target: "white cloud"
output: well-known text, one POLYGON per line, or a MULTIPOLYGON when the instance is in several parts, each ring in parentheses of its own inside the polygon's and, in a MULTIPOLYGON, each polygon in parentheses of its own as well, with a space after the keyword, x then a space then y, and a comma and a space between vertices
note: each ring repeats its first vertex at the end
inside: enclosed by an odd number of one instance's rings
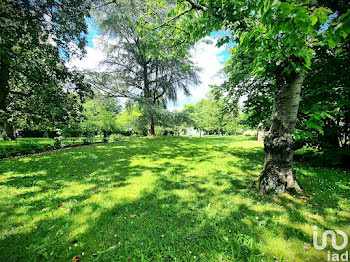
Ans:
MULTIPOLYGON (((191 52, 193 57, 193 62, 203 70, 198 74, 201 81, 201 85, 190 87, 191 97, 187 97, 181 92, 178 96, 178 100, 175 105, 171 103, 168 105, 170 110, 181 110, 184 104, 191 103, 195 103, 205 97, 210 90, 210 85, 223 83, 223 79, 216 74, 223 68, 223 58, 220 54, 225 50, 225 47, 216 47, 214 39, 213 44, 208 44, 202 41, 196 44, 191 52)), ((101 70, 100 62, 106 57, 101 46, 101 41, 109 41, 105 39, 101 39, 101 36, 97 35, 93 39, 94 48, 86 47, 87 53, 83 59, 73 59, 69 64, 70 67, 75 67, 79 70, 101 70)), ((213 40, 208 37, 204 40, 213 40)))
MULTIPOLYGON (((184 104, 191 103, 195 103, 205 97, 210 90, 210 85, 216 84, 220 84, 224 81, 217 74, 223 67, 223 63, 220 62, 223 61, 223 57, 220 55, 225 49, 225 47, 216 48, 215 41, 213 41, 213 44, 208 44, 202 41, 197 43, 192 52, 193 59, 194 63, 202 69, 199 75, 201 81, 201 85, 190 87, 190 91, 192 96, 186 97, 182 92, 179 94, 177 103, 174 105, 169 103, 169 109, 172 111, 177 110, 181 110, 184 104)), ((208 36, 206 39, 207 40, 211 39, 208 36)))
POLYGON ((79 70, 97 70, 100 68, 99 64, 105 57, 105 55, 100 44, 101 42, 101 37, 99 36, 95 36, 92 41, 93 41, 94 48, 88 47, 86 47, 86 55, 81 59, 76 58, 71 60, 69 63, 69 67, 75 67, 79 70))

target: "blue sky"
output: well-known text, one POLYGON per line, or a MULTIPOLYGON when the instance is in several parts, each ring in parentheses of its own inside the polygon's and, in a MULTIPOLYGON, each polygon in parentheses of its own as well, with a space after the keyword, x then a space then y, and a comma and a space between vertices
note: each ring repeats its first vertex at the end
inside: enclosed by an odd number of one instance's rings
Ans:
POLYGON ((88 42, 88 47, 93 48, 94 48, 93 40, 99 33, 98 29, 94 26, 94 22, 92 18, 86 18, 86 19, 88 26, 88 36, 87 34, 88 42))

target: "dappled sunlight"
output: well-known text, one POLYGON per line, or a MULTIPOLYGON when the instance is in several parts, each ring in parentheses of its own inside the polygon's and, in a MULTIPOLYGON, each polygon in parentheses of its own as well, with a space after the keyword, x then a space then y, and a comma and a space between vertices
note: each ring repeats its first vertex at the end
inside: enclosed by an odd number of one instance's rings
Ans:
MULTIPOLYGON (((313 261, 327 253, 304 249, 305 243, 312 246, 312 228, 315 224, 321 229, 340 229, 349 233, 349 178, 332 169, 332 177, 327 170, 319 169, 317 177, 312 169, 297 165, 297 174, 305 188, 306 197, 286 194, 279 196, 262 196, 251 186, 263 166, 263 149, 261 144, 243 137, 208 137, 202 138, 168 137, 164 138, 145 138, 132 141, 85 147, 55 153, 49 153, 22 159, 8 160, 1 163, 0 189, 1 193, 0 238, 1 246, 13 246, 8 251, 19 259, 29 255, 34 259, 40 259, 42 247, 55 254, 66 254, 67 260, 84 251, 87 257, 104 260, 111 256, 139 259, 145 257, 163 260, 173 259, 175 254, 185 254, 184 260, 191 260, 195 256, 205 260, 206 256, 217 261, 230 259, 243 260, 249 257, 252 261, 264 259, 282 259, 286 261, 313 261), (25 253, 19 251, 22 244, 30 247, 25 253), (321 187, 314 181, 321 181, 326 187, 321 187), (38 240, 37 244, 30 243, 33 238, 38 240), (151 247, 145 251, 141 245, 151 247), (343 179, 341 184, 335 183, 339 179, 343 179)), ((0 248, 1 255, 5 250, 0 248)))

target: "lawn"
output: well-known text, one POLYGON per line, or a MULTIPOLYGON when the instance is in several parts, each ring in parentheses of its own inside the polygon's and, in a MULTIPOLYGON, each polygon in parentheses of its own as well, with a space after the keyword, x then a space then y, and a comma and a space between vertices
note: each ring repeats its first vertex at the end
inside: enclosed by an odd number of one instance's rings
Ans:
MULTIPOLYGON (((56 139, 50 138, 19 138, 16 140, 4 140, 0 139, 0 160, 6 158, 18 156, 23 155, 21 156, 40 152, 44 152, 56 149, 53 145, 56 139)), ((84 137, 72 138, 68 137, 62 139, 61 145, 67 147, 75 146, 84 144, 84 137)), ((103 136, 96 136, 88 143, 94 143, 103 142, 103 136)))
POLYGON ((36 143, 41 144, 50 144, 55 140, 51 138, 17 138, 19 139, 12 141, 14 140, 4 140, 0 139, 0 148, 3 147, 12 147, 17 146, 20 142, 24 141, 36 143))
MULTIPOLYGON (((22 142, 30 142, 39 144, 44 145, 48 145, 53 143, 55 139, 51 138, 19 138, 16 140, 4 140, 0 139, 0 148, 13 147, 17 146, 22 142)), ((66 138, 65 140, 67 144, 73 144, 82 143, 83 139, 83 137, 79 137, 81 138, 66 138)), ((101 141, 102 137, 97 136, 94 138, 98 141, 101 141)))
POLYGON ((329 246, 321 252, 312 247, 313 225, 319 226, 319 235, 326 229, 340 229, 350 235, 350 171, 346 170, 308 167, 304 164, 296 163, 297 176, 305 191, 304 196, 262 196, 251 186, 262 168, 264 159, 262 144, 246 137, 237 136, 233 137, 206 137, 200 138, 176 137, 142 138, 136 140, 105 144, 101 144, 10 160, 0 161, 0 261, 71 261, 76 255, 83 261, 287 261, 327 261, 327 250, 333 250, 329 246))

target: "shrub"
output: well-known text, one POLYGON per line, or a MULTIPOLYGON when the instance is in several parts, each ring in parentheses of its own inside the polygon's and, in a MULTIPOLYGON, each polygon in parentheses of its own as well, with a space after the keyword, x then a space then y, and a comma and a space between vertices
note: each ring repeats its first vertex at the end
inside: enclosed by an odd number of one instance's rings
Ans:
POLYGON ((33 141, 29 141, 25 140, 26 141, 19 141, 16 151, 20 154, 22 155, 25 154, 30 154, 40 152, 45 150, 47 146, 41 145, 38 143, 33 141))
POLYGON ((59 149, 64 147, 64 141, 63 137, 56 137, 55 136, 54 141, 51 146, 52 146, 53 149, 59 149))
POLYGON ((87 136, 83 138, 83 144, 85 145, 92 144, 94 141, 94 134, 88 134, 87 136))
POLYGON ((12 149, 14 148, 0 147, 0 159, 8 157, 12 155, 14 150, 12 149))
POLYGON ((123 136, 120 134, 112 134, 110 137, 110 141, 118 141, 122 140, 123 136))
POLYGON ((45 130, 28 129, 23 129, 18 132, 21 138, 22 137, 26 138, 31 137, 44 137, 45 131, 45 130))
POLYGON ((82 132, 82 130, 79 124, 75 123, 72 123, 62 129, 62 135, 65 137, 77 137, 81 136, 82 132))
POLYGON ((257 131, 255 130, 248 130, 244 132, 243 135, 246 136, 257 136, 257 131))
POLYGON ((156 126, 155 129, 155 135, 158 136, 163 136, 165 132, 164 128, 160 126, 156 126))
POLYGON ((135 133, 131 135, 131 138, 136 138, 140 137, 140 135, 135 133))

